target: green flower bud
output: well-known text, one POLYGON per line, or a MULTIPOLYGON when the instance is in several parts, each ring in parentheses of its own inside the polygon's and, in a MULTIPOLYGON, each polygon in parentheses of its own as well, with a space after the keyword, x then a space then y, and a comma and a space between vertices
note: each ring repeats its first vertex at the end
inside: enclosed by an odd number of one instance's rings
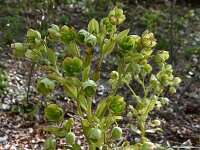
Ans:
POLYGON ((173 79, 174 85, 178 85, 181 81, 182 80, 178 77, 176 77, 173 79))
POLYGON ((112 134, 112 138, 118 140, 122 137, 122 129, 119 127, 114 127, 111 132, 112 134))
POLYGON ((131 83, 130 82, 132 79, 131 73, 130 75, 129 73, 125 75, 124 79, 127 83, 131 83))
POLYGON ((43 79, 39 79, 37 86, 37 91, 44 95, 45 96, 51 92, 55 89, 55 83, 47 78, 41 78, 43 79))
POLYGON ((172 69, 172 65, 171 64, 167 64, 165 67, 166 70, 172 69))
POLYGON ((55 139, 51 138, 47 138, 49 139, 45 140, 44 147, 45 150, 56 150, 56 143, 55 139))
POLYGON ((143 66, 143 70, 145 73, 146 74, 152 71, 152 66, 150 64, 146 64, 143 66))
POLYGON ((61 121, 63 119, 64 115, 62 108, 55 104, 50 104, 44 109, 45 117, 46 118, 50 121, 57 122, 61 121))
POLYGON ((166 60, 169 58, 169 52, 167 51, 162 51, 160 52, 163 56, 165 61, 166 60))
POLYGON ((52 23, 51 28, 48 29, 49 37, 52 39, 56 39, 60 37, 61 35, 59 32, 60 30, 58 26, 54 24, 53 25, 52 23))
POLYGON ((116 32, 117 28, 116 30, 116 26, 111 24, 108 17, 104 18, 103 18, 100 23, 100 25, 102 32, 106 32, 104 33, 108 34, 116 32))
POLYGON ((152 123, 154 126, 160 126, 161 123, 160 120, 153 120, 152 123))
POLYGON ((58 26, 54 24, 53 25, 52 23, 51 28, 57 32, 59 32, 59 30, 60 30, 58 26))
POLYGON ((81 44, 85 44, 89 47, 91 47, 95 46, 97 41, 96 36, 95 36, 92 34, 91 34, 85 30, 83 29, 82 29, 77 33, 76 38, 76 40, 81 44))
POLYGON ((156 102, 155 106, 156 110, 160 110, 161 106, 162 106, 160 101, 156 101, 156 102))
POLYGON ((96 92, 97 85, 93 80, 89 80, 85 82, 83 82, 83 89, 86 95, 90 97, 92 97, 96 92))
POLYGON ((155 88, 154 86, 154 93, 158 95, 162 93, 163 91, 163 90, 160 86, 156 86, 155 88))
POLYGON ((123 21, 124 23, 125 18, 126 18, 124 14, 123 15, 123 10, 116 7, 114 9, 110 11, 108 15, 110 23, 113 25, 118 25, 122 23, 123 21))
POLYGON ((62 124, 64 128, 65 129, 69 131, 73 128, 74 124, 74 119, 72 118, 67 119, 69 120, 65 120, 62 124))
POLYGON ((89 138, 95 143, 99 140, 101 139, 102 133, 100 129, 96 128, 91 128, 89 132, 89 138))
POLYGON ((23 44, 21 43, 13 43, 15 44, 11 44, 11 48, 15 49, 13 50, 13 54, 16 58, 20 58, 25 56, 26 49, 25 48, 23 44))
POLYGON ((129 112, 128 111, 127 116, 129 119, 133 117, 133 113, 131 112, 129 112))
POLYGON ((142 35, 141 38, 143 46, 146 47, 152 48, 153 47, 156 45, 156 41, 154 37, 154 34, 150 32, 148 31, 150 30, 145 30, 142 35))
POLYGON ((72 77, 72 76, 76 76, 81 72, 83 63, 81 59, 77 57, 72 57, 74 58, 68 57, 66 57, 63 62, 62 65, 63 70, 66 72, 66 75, 72 77))
POLYGON ((130 35, 133 39, 134 37, 135 44, 140 44, 141 42, 141 37, 137 35, 130 35))
POLYGON ((138 64, 133 64, 132 67, 132 72, 134 75, 138 75, 140 73, 141 69, 140 65, 138 64))
POLYGON ((89 22, 88 26, 88 30, 91 34, 92 33, 98 34, 99 32, 99 23, 95 20, 97 19, 93 19, 89 22))
POLYGON ((155 87, 155 86, 159 85, 159 82, 155 76, 155 75, 152 74, 150 78, 150 84, 155 87))
POLYGON ((119 42, 118 47, 119 45, 119 50, 123 53, 129 53, 133 51, 135 44, 134 38, 133 38, 130 36, 124 36, 119 42))
POLYGON ((159 65, 162 65, 165 61, 165 60, 162 54, 158 54, 158 52, 153 58, 155 62, 159 65))
POLYGON ((160 81, 163 83, 167 83, 168 81, 168 75, 164 74, 160 76, 160 81))
POLYGON ((67 27, 69 26, 64 25, 60 30, 60 35, 61 33, 60 39, 63 43, 68 44, 72 41, 74 40, 75 36, 75 30, 72 28, 67 27))
POLYGON ((129 35, 134 39, 135 43, 135 49, 138 49, 140 47, 141 43, 141 37, 137 35, 129 35))
POLYGON ((169 99, 167 98, 161 98, 161 100, 160 100, 162 104, 163 105, 164 105, 169 102, 169 99))
POLYGON ((40 42, 41 40, 41 34, 36 30, 30 29, 29 31, 28 29, 27 36, 27 42, 31 44, 35 44, 37 41, 37 44, 40 44, 39 40, 40 42))
POLYGON ((71 145, 75 143, 75 134, 72 132, 68 132, 66 135, 65 140, 66 138, 66 143, 71 145))
POLYGON ((118 80, 119 79, 119 75, 117 71, 112 71, 110 74, 110 78, 113 79, 118 80))
POLYGON ((125 104, 124 99, 124 98, 120 96, 109 96, 108 98, 110 102, 109 108, 112 113, 117 116, 122 114, 122 113, 125 109, 126 102, 125 104))
POLYGON ((172 94, 176 93, 176 88, 172 86, 169 88, 169 92, 172 94))

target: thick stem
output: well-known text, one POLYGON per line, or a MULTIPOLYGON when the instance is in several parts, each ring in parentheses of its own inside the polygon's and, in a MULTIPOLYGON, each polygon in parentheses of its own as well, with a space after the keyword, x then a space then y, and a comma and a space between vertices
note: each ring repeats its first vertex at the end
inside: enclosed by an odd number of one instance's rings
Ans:
POLYGON ((31 65, 30 73, 29 74, 28 78, 27 91, 27 99, 26 100, 28 105, 29 101, 29 98, 30 88, 32 76, 35 64, 34 61, 31 65))
POLYGON ((141 143, 143 143, 145 138, 145 122, 142 122, 138 125, 140 126, 141 134, 140 135, 141 139, 141 143))

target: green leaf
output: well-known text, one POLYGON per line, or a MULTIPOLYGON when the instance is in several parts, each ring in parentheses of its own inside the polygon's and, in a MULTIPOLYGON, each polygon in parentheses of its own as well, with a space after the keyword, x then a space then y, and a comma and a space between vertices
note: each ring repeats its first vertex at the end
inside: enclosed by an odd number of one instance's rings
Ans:
POLYGON ((115 35, 113 39, 116 41, 118 41, 124 37, 127 36, 128 32, 129 34, 130 29, 126 29, 126 30, 120 32, 119 34, 115 35))
POLYGON ((28 49, 25 54, 25 58, 26 57, 30 59, 35 62, 39 61, 42 57, 42 56, 41 52, 37 49, 28 49))
POLYGON ((103 44, 102 53, 104 55, 108 54, 112 52, 115 46, 116 42, 114 40, 110 39, 104 42, 106 43, 103 44))
POLYGON ((87 101, 84 95, 79 95, 79 101, 81 105, 81 106, 86 112, 87 108, 87 101))
POLYGON ((64 91, 65 95, 66 95, 73 98, 77 98, 77 89, 75 85, 69 82, 65 82, 63 83, 64 87, 64 91))
POLYGON ((80 57, 80 52, 76 44, 72 42, 70 42, 66 47, 66 51, 70 54, 74 55, 72 56, 80 57))
POLYGON ((120 120, 123 119, 122 116, 118 116, 108 115, 110 116, 103 117, 101 121, 101 124, 104 128, 105 129, 109 128, 111 124, 113 124, 116 120, 120 120))
POLYGON ((90 71, 90 66, 86 67, 84 70, 83 68, 82 75, 82 80, 83 82, 88 80, 89 79, 90 71))
POLYGON ((55 89, 55 83, 47 78, 43 78, 38 81, 37 90, 39 92, 45 96, 51 92, 55 89))
POLYGON ((85 68, 89 66, 91 64, 93 56, 93 52, 91 48, 87 48, 84 55, 83 60, 83 68, 85 68))
POLYGON ((47 49, 47 56, 49 61, 52 65, 56 66, 56 63, 57 59, 56 55, 54 51, 50 49, 47 49))
POLYGON ((74 143, 73 146, 73 150, 82 150, 81 147, 81 146, 76 143, 74 143))
POLYGON ((132 124, 129 124, 132 131, 133 131, 138 134, 141 134, 141 131, 132 124))
POLYGON ((107 101, 105 100, 101 100, 98 105, 97 108, 96 112, 96 116, 100 119, 102 119, 104 116, 107 109, 109 105, 107 101))
POLYGON ((65 130, 61 128, 53 126, 49 126, 47 127, 43 127, 43 130, 49 132, 57 137, 65 137, 66 135, 69 131, 67 130, 65 130))
POLYGON ((45 140, 44 147, 45 150, 56 150, 56 143, 55 139, 51 138, 47 138, 49 139, 45 140))
POLYGON ((64 114, 62 108, 60 107, 56 104, 49 104, 45 109, 44 111, 45 115, 45 116, 49 121, 58 122, 62 120, 64 116, 64 114))
POLYGON ((89 22, 88 27, 88 32, 98 34, 99 32, 99 23, 95 20, 97 19, 93 19, 89 22))

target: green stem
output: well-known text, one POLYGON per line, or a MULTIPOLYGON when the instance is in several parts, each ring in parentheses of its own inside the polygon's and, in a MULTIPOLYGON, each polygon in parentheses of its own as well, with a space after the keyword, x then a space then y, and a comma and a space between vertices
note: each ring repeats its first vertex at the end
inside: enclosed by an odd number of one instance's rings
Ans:
POLYGON ((141 139, 141 143, 143 143, 145 138, 145 122, 142 122, 138 125, 140 125, 141 134, 140 135, 141 139))
POLYGON ((80 118, 84 117, 83 116, 81 108, 80 99, 79 101, 80 91, 83 89, 80 89, 77 95, 77 111, 80 118))
POLYGON ((125 83, 129 89, 132 93, 135 98, 136 98, 137 102, 141 103, 141 101, 133 90, 130 85, 126 82, 125 83))
POLYGON ((92 124, 92 97, 88 97, 88 110, 87 114, 89 122, 92 124))

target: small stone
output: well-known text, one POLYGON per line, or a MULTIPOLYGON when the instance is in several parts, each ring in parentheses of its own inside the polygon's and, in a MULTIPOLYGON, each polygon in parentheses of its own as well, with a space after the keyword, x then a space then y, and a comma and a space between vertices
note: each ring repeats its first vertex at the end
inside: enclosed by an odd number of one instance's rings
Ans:
POLYGON ((3 110, 9 110, 10 109, 10 105, 6 104, 2 104, 2 106, 1 106, 3 110))

